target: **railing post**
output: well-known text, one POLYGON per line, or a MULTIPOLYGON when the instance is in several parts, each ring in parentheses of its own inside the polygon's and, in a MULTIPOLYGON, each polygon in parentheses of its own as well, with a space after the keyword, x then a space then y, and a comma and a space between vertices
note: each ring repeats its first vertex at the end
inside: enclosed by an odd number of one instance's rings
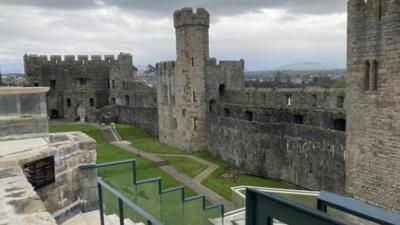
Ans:
POLYGON ((101 184, 97 183, 98 187, 99 202, 99 206, 100 220, 100 224, 103 225, 104 225, 104 216, 103 201, 103 197, 101 184))
POLYGON ((317 209, 320 211, 327 213, 327 206, 324 202, 319 199, 317 201, 317 209))
POLYGON ((118 198, 119 212, 120 225, 124 225, 124 212, 123 203, 122 199, 118 198))
POLYGON ((147 220, 147 225, 152 225, 152 222, 149 220, 147 220))
POLYGON ((271 217, 267 217, 267 223, 265 224, 269 225, 273 225, 274 223, 273 224, 273 219, 271 217))

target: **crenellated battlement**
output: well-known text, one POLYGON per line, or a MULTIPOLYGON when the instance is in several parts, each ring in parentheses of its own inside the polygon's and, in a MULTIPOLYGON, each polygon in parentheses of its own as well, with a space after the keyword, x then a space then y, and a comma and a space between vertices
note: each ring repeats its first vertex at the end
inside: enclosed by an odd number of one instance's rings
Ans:
POLYGON ((51 55, 49 56, 45 55, 25 54, 24 59, 25 63, 32 64, 75 64, 113 64, 120 61, 125 60, 132 62, 132 55, 128 53, 120 53, 117 58, 113 55, 103 55, 105 56, 97 55, 78 55, 77 57, 74 55, 51 55))
POLYGON ((361 16, 368 17, 377 17, 375 18, 381 19, 385 17, 386 16, 388 16, 400 13, 400 2, 396 0, 349 0, 348 2, 349 14, 352 17, 357 17, 361 16))
POLYGON ((169 74, 173 73, 175 71, 175 67, 176 65, 175 61, 167 61, 163 62, 160 62, 156 64, 156 70, 158 75, 162 75, 169 74))
POLYGON ((208 12, 203 8, 197 8, 196 12, 194 12, 192 8, 183 8, 183 9, 175 11, 174 16, 174 24, 175 28, 176 28, 187 25, 198 26, 204 26, 209 27, 210 25, 210 17, 208 12))

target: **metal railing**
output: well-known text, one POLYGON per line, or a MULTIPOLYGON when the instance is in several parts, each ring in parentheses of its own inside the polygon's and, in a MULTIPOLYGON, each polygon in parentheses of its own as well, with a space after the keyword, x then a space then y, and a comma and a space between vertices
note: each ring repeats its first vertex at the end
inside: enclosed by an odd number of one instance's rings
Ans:
POLYGON ((291 225, 308 225, 312 224, 325 225, 347 225, 344 223, 336 219, 330 217, 324 213, 287 200, 283 198, 278 197, 271 194, 252 189, 246 189, 246 225, 273 225, 275 221, 279 221, 281 223, 291 225))
POLYGON ((185 214, 191 215, 195 214, 204 215, 203 219, 211 219, 207 217, 207 213, 216 213, 220 216, 220 220, 223 220, 224 208, 222 204, 216 205, 206 206, 206 199, 204 195, 201 195, 185 198, 184 186, 180 186, 167 189, 162 189, 162 179, 158 177, 149 179, 137 180, 136 160, 132 159, 118 161, 98 164, 96 165, 83 166, 82 169, 105 168, 115 169, 122 170, 118 166, 125 165, 132 165, 128 168, 125 168, 124 172, 131 169, 131 171, 126 176, 124 185, 129 185, 129 189, 133 190, 134 198, 130 199, 126 194, 131 197, 124 189, 119 186, 117 182, 113 181, 113 173, 106 172, 105 177, 97 179, 99 198, 99 205, 101 220, 101 224, 104 225, 105 204, 111 204, 111 208, 118 209, 120 225, 124 225, 124 204, 140 215, 146 220, 148 224, 153 224, 157 225, 173 223, 174 224, 180 224, 170 221, 181 219, 183 225, 189 224, 185 219, 185 214), (148 206, 141 204, 144 199, 137 195, 140 191, 143 192, 149 191, 148 193, 152 194, 151 198, 158 202, 151 208, 148 206), (169 208, 178 206, 174 205, 168 206, 168 195, 175 195, 182 208, 182 211, 171 212, 169 208), (103 190, 105 189, 115 197, 118 198, 118 206, 113 206, 114 200, 111 203, 105 200, 103 190), (199 212, 191 210, 187 211, 185 205, 194 203, 203 207, 195 209, 204 211, 203 212, 199 212), (171 213, 173 214, 171 219, 171 213))
POLYGON ((329 207, 354 216, 376 223, 384 225, 400 225, 400 214, 396 214, 380 208, 358 201, 354 199, 323 191, 322 191, 318 197, 318 210, 322 211, 326 213, 329 207))
POLYGON ((120 225, 124 225, 124 204, 125 204, 137 212, 147 220, 147 224, 150 225, 162 225, 162 223, 155 218, 146 211, 136 204, 134 203, 122 194, 102 180, 103 179, 99 178, 97 179, 99 198, 99 203, 100 219, 101 225, 105 224, 104 220, 103 197, 103 187, 107 189, 110 192, 116 197, 118 198, 118 209, 119 213, 120 225))
MULTIPOLYGON (((246 188, 245 194, 237 190, 243 191, 243 187, 239 187, 232 190, 237 191, 240 196, 245 196, 246 206, 245 220, 247 225, 270 225, 274 224, 303 225, 315 224, 322 225, 367 224, 371 222, 384 225, 400 225, 400 214, 388 211, 365 203, 354 199, 323 191, 320 192, 315 200, 316 204, 312 207, 306 205, 282 196, 282 193, 289 194, 295 193, 304 195, 315 196, 314 192, 292 190, 282 191, 279 189, 257 188, 246 188)), ((237 212, 242 213, 241 208, 237 212)))

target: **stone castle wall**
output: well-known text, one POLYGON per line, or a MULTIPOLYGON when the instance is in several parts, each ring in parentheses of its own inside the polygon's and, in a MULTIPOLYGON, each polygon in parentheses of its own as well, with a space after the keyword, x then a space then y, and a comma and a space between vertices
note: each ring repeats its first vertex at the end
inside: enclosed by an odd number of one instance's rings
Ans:
POLYGON ((66 56, 52 55, 49 60, 47 56, 27 55, 24 56, 24 61, 26 77, 28 84, 32 86, 44 86, 51 87, 48 95, 49 115, 54 118, 64 118, 73 120, 79 117, 77 111, 80 105, 85 109, 88 121, 96 119, 90 116, 97 110, 100 109, 108 104, 110 73, 111 69, 118 70, 120 74, 132 73, 132 56, 129 54, 121 53, 116 60, 113 55, 106 55, 103 60, 100 55, 88 56, 78 56, 77 60, 74 56, 66 56))
POLYGON ((62 222, 74 213, 96 209, 98 205, 97 186, 96 181, 97 175, 95 169, 87 170, 82 170, 81 166, 94 165, 96 162, 96 143, 93 139, 82 133, 78 132, 51 134, 51 142, 48 146, 38 147, 15 154, 0 156, 0 185, 0 197, 4 197, 8 199, 0 202, 0 218, 0 222, 6 224, 26 224, 30 221, 34 224, 56 224, 53 218, 54 216, 59 223, 62 222), (55 182, 34 191, 24 174, 22 168, 27 163, 44 158, 54 156, 55 182))
POLYGON ((348 51, 347 98, 351 104, 347 109, 348 128, 346 161, 347 167, 346 173, 347 179, 347 192, 356 198, 378 206, 400 212, 400 153, 399 149, 400 143, 400 108, 399 99, 400 91, 399 87, 400 83, 399 75, 400 69, 400 62, 399 58, 400 52, 399 32, 400 24, 400 2, 392 0, 370 0, 366 2, 361 0, 350 0, 348 10, 348 51))
POLYGON ((313 190, 327 190, 339 193, 344 193, 345 181, 345 149, 346 135, 342 128, 334 124, 336 120, 345 121, 345 112, 342 106, 338 108, 336 102, 330 100, 339 96, 344 96, 344 89, 311 89, 307 90, 299 89, 288 89, 286 90, 259 90, 233 91, 227 90, 219 100, 209 106, 208 125, 208 149, 212 155, 219 157, 237 167, 245 170, 253 175, 275 179, 313 190), (291 105, 287 104, 286 95, 291 94, 291 105))
POLYGON ((140 127, 153 136, 158 138, 158 132, 157 98, 156 89, 148 86, 146 83, 139 81, 124 81, 119 83, 120 87, 111 88, 110 93, 110 102, 114 102, 116 103, 106 107, 103 111, 112 113, 116 118, 113 120, 123 123, 135 125, 140 127))
POLYGON ((24 59, 26 78, 28 82, 31 86, 47 86, 51 88, 48 94, 48 113, 51 118, 63 118, 71 120, 76 120, 80 119, 79 110, 84 111, 86 121, 92 122, 101 120, 108 122, 122 122, 139 126, 143 128, 154 136, 158 136, 157 107, 156 90, 143 82, 134 81, 133 76, 132 55, 125 53, 120 53, 116 59, 114 55, 107 55, 103 57, 98 55, 90 56, 78 56, 77 59, 73 56, 49 56, 25 55, 24 59))

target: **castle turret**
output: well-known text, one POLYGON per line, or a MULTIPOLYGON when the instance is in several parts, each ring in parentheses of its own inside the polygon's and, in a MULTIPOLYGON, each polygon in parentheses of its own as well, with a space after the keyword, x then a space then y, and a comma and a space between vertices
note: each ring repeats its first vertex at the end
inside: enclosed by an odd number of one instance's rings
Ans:
POLYGON ((190 151, 194 151, 201 150, 206 148, 206 119, 207 107, 206 84, 206 64, 209 59, 209 14, 205 9, 199 8, 194 12, 192 8, 184 8, 174 13, 174 23, 176 30, 176 53, 177 55, 175 63, 164 63, 158 65, 158 72, 159 80, 158 85, 159 125, 160 141, 190 151))
POLYGON ((347 97, 348 101, 347 110, 346 182, 346 190, 348 194, 363 201, 396 211, 400 211, 400 181, 399 177, 400 171, 400 98, 400 78, 398 74, 400 70, 400 47, 399 43, 400 27, 400 2, 392 0, 350 0, 348 8, 348 52, 347 97))

